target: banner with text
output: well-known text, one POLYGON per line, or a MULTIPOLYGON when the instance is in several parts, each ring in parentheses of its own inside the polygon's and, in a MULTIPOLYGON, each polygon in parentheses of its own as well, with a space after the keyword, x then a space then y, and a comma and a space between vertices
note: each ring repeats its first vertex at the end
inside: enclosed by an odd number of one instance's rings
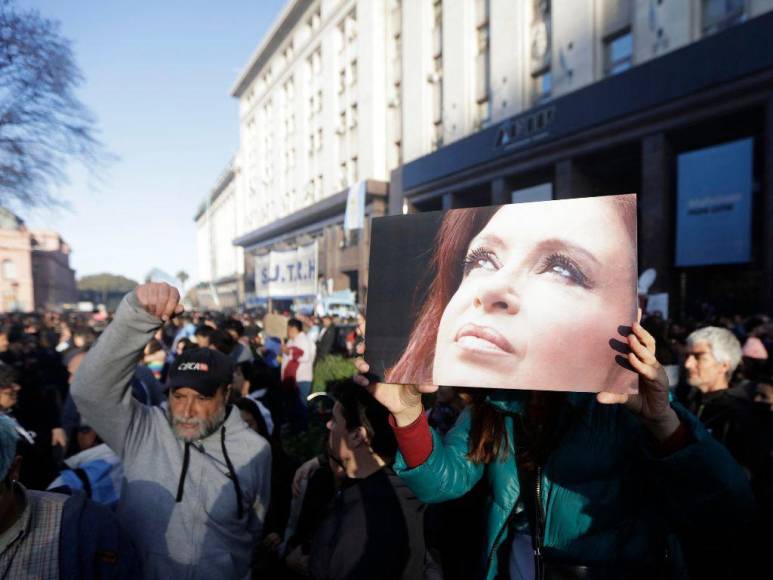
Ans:
POLYGON ((306 296, 317 295, 317 263, 318 249, 316 239, 313 243, 290 250, 274 250, 267 254, 255 257, 255 296, 261 298, 281 298, 285 299, 306 296))

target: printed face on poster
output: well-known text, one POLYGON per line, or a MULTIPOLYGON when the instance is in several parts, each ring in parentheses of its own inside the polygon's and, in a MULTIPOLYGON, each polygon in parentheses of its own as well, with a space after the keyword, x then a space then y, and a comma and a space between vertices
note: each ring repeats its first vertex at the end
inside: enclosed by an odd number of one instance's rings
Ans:
POLYGON ((628 350, 626 336, 637 313, 637 289, 636 196, 632 194, 421 213, 372 220, 366 358, 374 371, 392 383, 569 391, 637 393, 639 379, 626 360, 628 350))

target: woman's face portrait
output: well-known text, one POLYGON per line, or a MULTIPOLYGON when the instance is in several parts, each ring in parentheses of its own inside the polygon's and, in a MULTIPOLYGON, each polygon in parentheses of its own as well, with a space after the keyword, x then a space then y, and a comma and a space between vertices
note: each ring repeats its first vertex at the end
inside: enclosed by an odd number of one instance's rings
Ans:
POLYGON ((462 257, 462 279, 443 311, 437 332, 431 378, 434 384, 564 390, 636 392, 636 375, 615 362, 620 353, 612 348, 610 341, 625 341, 618 328, 634 321, 636 309, 636 276, 635 205, 616 201, 614 197, 599 197, 556 202, 503 205, 472 239, 462 257))

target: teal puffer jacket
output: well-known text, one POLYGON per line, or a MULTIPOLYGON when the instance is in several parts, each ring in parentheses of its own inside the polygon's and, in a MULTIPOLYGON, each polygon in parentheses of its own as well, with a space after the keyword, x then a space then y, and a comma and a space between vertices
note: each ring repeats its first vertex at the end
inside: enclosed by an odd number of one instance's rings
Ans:
MULTIPOLYGON (((599 405, 592 394, 570 393, 560 419, 566 430, 561 443, 541 469, 541 504, 545 515, 544 554, 548 560, 572 564, 659 562, 664 552, 665 523, 706 532, 716 528, 718 533, 727 534, 729 525, 751 520, 755 506, 746 476, 726 450, 702 427, 696 418, 676 403, 671 403, 690 434, 690 444, 673 454, 662 459, 651 452, 651 438, 637 418, 620 405, 599 405)), ((526 392, 496 391, 487 401, 505 413, 510 448, 504 460, 485 465, 473 463, 467 458, 470 414, 466 409, 444 439, 433 431, 433 451, 424 464, 409 470, 401 454, 396 459, 395 470, 422 502, 435 503, 457 498, 468 492, 485 474, 489 487, 485 578, 492 579, 496 576, 500 548, 508 549, 508 519, 521 493, 515 461, 513 415, 523 413, 526 392)))

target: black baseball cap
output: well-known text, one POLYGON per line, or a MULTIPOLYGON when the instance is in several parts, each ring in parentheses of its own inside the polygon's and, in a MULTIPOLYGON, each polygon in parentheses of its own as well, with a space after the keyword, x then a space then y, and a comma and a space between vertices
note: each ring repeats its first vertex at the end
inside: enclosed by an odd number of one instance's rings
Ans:
POLYGON ((232 382, 234 367, 234 363, 230 357, 216 350, 207 348, 195 348, 184 351, 174 362, 169 374, 170 379, 168 385, 170 390, 185 387, 193 389, 205 396, 213 396, 219 388, 232 382))

